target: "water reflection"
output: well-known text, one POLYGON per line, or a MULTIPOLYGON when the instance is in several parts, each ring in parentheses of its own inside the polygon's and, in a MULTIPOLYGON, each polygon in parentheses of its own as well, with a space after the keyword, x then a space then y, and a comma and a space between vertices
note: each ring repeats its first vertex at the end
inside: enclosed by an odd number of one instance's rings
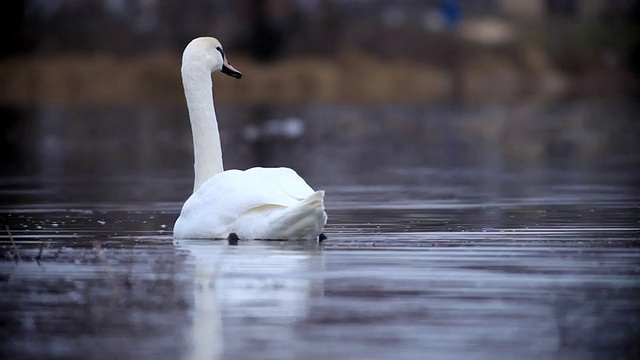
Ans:
POLYGON ((312 325, 303 329, 309 340, 331 339, 335 347, 315 350, 310 358, 334 358, 342 355, 339 349, 350 347, 351 353, 368 353, 375 359, 396 358, 420 358, 419 354, 429 353, 440 359, 464 359, 470 357, 481 359, 504 358, 614 358, 632 352, 627 336, 639 331, 624 319, 629 316, 637 319, 637 306, 628 302, 640 289, 637 282, 630 277, 634 272, 632 263, 637 260, 638 251, 619 257, 624 251, 608 254, 607 250, 595 249, 583 255, 583 248, 556 248, 552 246, 526 247, 514 241, 511 247, 502 243, 477 247, 477 243, 469 244, 463 233, 457 233, 458 244, 444 244, 424 251, 362 248, 357 251, 331 251, 327 262, 326 301, 308 321, 312 325))
MULTIPOLYGON (((266 147, 264 162, 297 168, 314 187, 327 189, 328 240, 320 245, 291 242, 172 242, 171 228, 192 186, 191 138, 183 110, 137 109, 42 109, 4 113, 16 117, 2 124, 8 140, 0 159, 7 173, 0 177, 0 228, 8 225, 20 254, 17 261, 9 235, 0 231, 0 323, 0 339, 10 339, 0 350, 2 358, 172 358, 355 359, 422 358, 427 354, 439 359, 496 358, 638 358, 640 246, 638 220, 640 155, 637 139, 640 129, 633 106, 575 103, 540 108, 499 106, 476 108, 377 106, 270 108, 268 118, 298 117, 307 130, 299 140, 266 147)), ((226 166, 244 168, 257 161, 251 144, 244 141, 243 127, 260 114, 250 109, 220 108, 226 166)))
MULTIPOLYGON (((226 168, 245 168, 261 164, 294 167, 305 177, 321 184, 386 184, 395 180, 394 169, 419 169, 479 171, 478 182, 500 192, 500 184, 492 181, 492 174, 500 173, 518 177, 525 186, 554 182, 548 177, 569 170, 573 177, 564 181, 571 183, 587 181, 599 171, 607 171, 613 177, 634 175, 628 181, 637 178, 637 145, 638 124, 635 120, 636 107, 628 103, 595 103, 575 102, 558 105, 509 107, 501 106, 464 107, 434 106, 319 106, 243 108, 229 107, 218 109, 226 168), (267 137, 247 138, 247 128, 264 128, 266 121, 293 118, 303 130, 293 139, 267 137), (621 164, 627 164, 626 174, 620 174, 621 164)), ((128 175, 172 172, 177 176, 192 177, 192 147, 186 109, 140 108, 81 109, 42 108, 33 110, 4 110, 7 117, 3 127, 7 141, 3 150, 16 156, 0 158, 4 169, 17 169, 16 173, 40 173, 47 176, 70 174, 90 176, 98 180, 106 174, 128 175)))
MULTIPOLYGON (((72 237, 49 238, 50 233, 41 233, 30 238, 16 238, 15 242, 20 249, 20 259, 0 262, 0 288, 3 295, 0 299, 0 317, 4 325, 0 331, 2 338, 11 340, 3 343, 0 352, 8 358, 122 358, 123 348, 132 359, 146 356, 180 358, 184 352, 182 331, 184 319, 184 311, 189 305, 189 283, 184 280, 188 273, 183 256, 161 245, 167 240, 155 238, 122 240, 107 238, 105 232, 93 231, 94 236, 88 237, 83 234, 72 237)), ((7 241, 5 234, 2 238, 2 255, 7 241)))
POLYGON ((192 359, 219 359, 222 353, 223 336, 222 332, 221 313, 218 300, 216 283, 223 256, 227 246, 221 242, 212 241, 208 242, 183 240, 174 240, 174 245, 179 249, 188 250, 195 266, 194 273, 192 324, 189 334, 191 343, 187 358, 192 359))
POLYGON ((310 300, 323 294, 323 254, 318 243, 306 242, 240 241, 234 245, 224 241, 188 240, 173 240, 176 248, 188 251, 195 266, 195 274, 191 359, 216 358, 223 354, 228 358, 237 358, 247 354, 247 346, 251 345, 250 353, 264 353, 279 359, 296 358, 296 349, 288 345, 296 336, 296 325, 306 319, 310 305, 310 300))

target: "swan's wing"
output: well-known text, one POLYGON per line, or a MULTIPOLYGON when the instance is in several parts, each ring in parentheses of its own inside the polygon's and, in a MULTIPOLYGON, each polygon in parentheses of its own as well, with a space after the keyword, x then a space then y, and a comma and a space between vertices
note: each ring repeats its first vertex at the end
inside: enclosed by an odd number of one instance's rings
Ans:
POLYGON ((221 200, 227 206, 232 206, 234 212, 240 213, 254 207, 267 205, 290 206, 304 199, 315 191, 293 170, 286 168, 252 168, 245 171, 234 170, 226 171, 215 176, 203 185, 202 191, 208 193, 207 198, 221 200))
POLYGON ((283 208, 293 206, 314 193, 313 189, 293 170, 286 168, 252 168, 245 171, 235 170, 229 170, 218 174, 205 182, 185 203, 179 218, 174 229, 174 234, 181 235, 183 229, 201 229, 205 232, 200 237, 225 237, 234 230, 233 225, 240 217, 254 210, 275 207, 283 208))
POLYGON ((265 191, 264 194, 272 192, 300 201, 304 199, 315 191, 307 184, 305 180, 298 175, 295 171, 289 168, 279 167, 281 168, 268 168, 256 167, 244 171, 245 174, 250 181, 258 180, 264 186, 268 187, 270 191, 265 191))

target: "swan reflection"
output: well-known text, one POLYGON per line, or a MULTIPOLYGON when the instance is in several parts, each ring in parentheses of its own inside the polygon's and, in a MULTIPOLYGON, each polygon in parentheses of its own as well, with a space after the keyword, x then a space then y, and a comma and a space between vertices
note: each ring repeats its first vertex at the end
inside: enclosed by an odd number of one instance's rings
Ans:
POLYGON ((285 358, 296 356, 287 343, 296 338, 295 325, 306 318, 313 298, 323 296, 323 283, 321 273, 325 265, 321 248, 317 243, 289 241, 238 241, 235 246, 227 241, 193 240, 173 240, 176 248, 188 250, 194 265, 194 299, 193 318, 190 336, 192 344, 189 359, 220 358, 223 352, 231 357, 235 354, 246 353, 248 346, 257 351, 266 351, 279 354, 285 358))

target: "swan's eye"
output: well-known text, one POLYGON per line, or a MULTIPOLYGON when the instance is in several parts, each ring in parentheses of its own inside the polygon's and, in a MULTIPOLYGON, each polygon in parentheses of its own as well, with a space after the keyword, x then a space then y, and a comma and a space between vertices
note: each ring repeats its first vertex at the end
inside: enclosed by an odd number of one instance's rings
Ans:
POLYGON ((224 52, 221 47, 220 48, 219 46, 215 48, 221 53, 223 60, 225 57, 225 56, 224 52))

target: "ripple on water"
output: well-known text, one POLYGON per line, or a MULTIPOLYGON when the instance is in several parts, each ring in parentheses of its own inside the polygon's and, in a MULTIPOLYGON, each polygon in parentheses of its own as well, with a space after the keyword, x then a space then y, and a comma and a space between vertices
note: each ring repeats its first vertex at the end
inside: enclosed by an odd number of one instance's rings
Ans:
MULTIPOLYGON (((9 340, 0 352, 5 358, 157 358, 372 359, 418 359, 428 355, 438 359, 551 358, 638 358, 640 354, 636 339, 640 337, 640 234, 637 212, 640 201, 636 187, 638 175, 629 164, 637 164, 636 154, 620 142, 610 144, 602 139, 620 139, 605 126, 595 147, 554 154, 553 146, 566 143, 554 138, 559 120, 554 118, 552 134, 541 135, 544 123, 527 133, 526 146, 551 153, 536 159, 519 158, 500 140, 484 138, 456 120, 450 129, 431 112, 415 111, 416 121, 382 118, 378 123, 390 145, 374 136, 353 144, 343 133, 322 138, 329 143, 315 160, 345 158, 327 162, 320 175, 305 157, 299 164, 313 184, 327 183, 328 238, 324 243, 244 241, 234 245, 224 241, 173 242, 170 229, 191 186, 190 179, 173 175, 118 177, 0 177, 0 224, 10 227, 12 239, 0 228, 0 338, 9 340), (453 143, 431 133, 442 126, 453 143)), ((331 125, 351 122, 321 112, 331 125)))

